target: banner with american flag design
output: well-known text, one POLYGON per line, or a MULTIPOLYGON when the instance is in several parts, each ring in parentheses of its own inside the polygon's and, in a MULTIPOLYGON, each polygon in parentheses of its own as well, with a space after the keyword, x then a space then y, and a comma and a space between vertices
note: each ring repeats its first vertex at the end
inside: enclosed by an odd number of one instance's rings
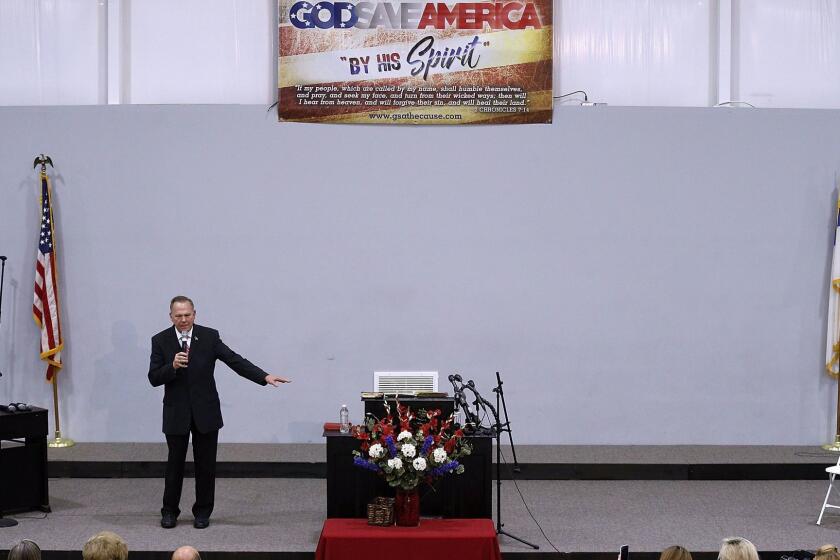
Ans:
POLYGON ((278 116, 281 121, 384 124, 461 124, 550 123, 552 115, 552 1, 547 0, 443 2, 353 1, 279 0, 278 116))
POLYGON ((35 269, 33 317, 40 330, 40 358, 47 363, 46 381, 54 382, 55 373, 62 367, 61 358, 63 343, 60 321, 54 226, 51 198, 51 189, 47 175, 41 173, 41 212, 39 244, 35 269))

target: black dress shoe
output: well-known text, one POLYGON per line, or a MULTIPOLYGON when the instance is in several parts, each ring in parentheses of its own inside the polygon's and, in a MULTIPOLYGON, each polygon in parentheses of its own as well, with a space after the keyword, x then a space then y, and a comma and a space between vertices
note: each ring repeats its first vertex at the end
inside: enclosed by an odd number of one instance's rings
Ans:
POLYGON ((177 525, 177 517, 170 513, 166 513, 162 515, 160 524, 162 528, 168 529, 173 528, 177 525))
POLYGON ((203 529, 208 527, 209 525, 209 519, 204 519, 196 518, 193 524, 194 528, 199 529, 203 529))

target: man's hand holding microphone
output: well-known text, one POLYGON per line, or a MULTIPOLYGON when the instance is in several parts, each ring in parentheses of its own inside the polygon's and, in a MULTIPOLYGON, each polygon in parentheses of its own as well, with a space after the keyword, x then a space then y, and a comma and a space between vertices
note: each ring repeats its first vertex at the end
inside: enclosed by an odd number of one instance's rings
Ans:
POLYGON ((172 364, 174 369, 185 368, 188 366, 189 348, 186 337, 186 333, 182 333, 181 342, 181 352, 178 352, 175 356, 172 364))

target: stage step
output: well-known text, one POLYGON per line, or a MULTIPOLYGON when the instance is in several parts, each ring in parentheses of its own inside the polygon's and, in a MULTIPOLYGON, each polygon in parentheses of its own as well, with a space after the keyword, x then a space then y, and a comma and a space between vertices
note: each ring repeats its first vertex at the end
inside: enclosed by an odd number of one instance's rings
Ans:
MULTIPOLYGON (((502 479, 537 480, 820 480, 826 477, 825 468, 835 463, 837 455, 810 446, 550 446, 525 445, 516 447, 520 468, 515 474, 512 467, 513 454, 509 446, 503 446, 502 479)), ((69 449, 49 449, 49 477, 66 478, 158 478, 165 474, 166 445, 162 443, 80 443, 69 449)), ((217 476, 225 478, 326 478, 325 446, 321 444, 258 444, 222 443, 219 447, 217 476)), ((187 462, 187 474, 192 477, 192 462, 187 462)))

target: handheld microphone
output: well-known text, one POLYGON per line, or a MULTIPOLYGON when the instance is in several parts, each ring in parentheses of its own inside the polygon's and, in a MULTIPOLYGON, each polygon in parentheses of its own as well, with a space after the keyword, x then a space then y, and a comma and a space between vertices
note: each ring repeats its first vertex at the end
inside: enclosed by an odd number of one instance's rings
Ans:
POLYGON ((32 409, 31 405, 24 403, 11 403, 16 407, 17 411, 28 411, 32 410, 32 409))
POLYGON ((12 413, 17 412, 17 409, 13 403, 8 404, 10 405, 0 405, 0 410, 4 411, 5 412, 12 413))
POLYGON ((189 359, 189 354, 188 335, 188 331, 182 331, 181 334, 181 351, 187 355, 187 359, 189 359))

